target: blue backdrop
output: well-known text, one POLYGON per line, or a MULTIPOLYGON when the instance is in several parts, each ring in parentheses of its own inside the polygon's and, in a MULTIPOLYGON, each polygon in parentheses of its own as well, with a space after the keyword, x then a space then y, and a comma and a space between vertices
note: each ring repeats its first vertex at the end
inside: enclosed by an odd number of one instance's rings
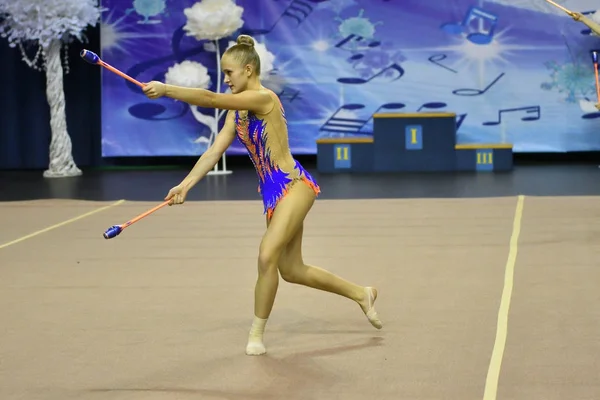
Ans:
MULTIPOLYGON (((280 94, 286 109, 292 150, 296 154, 315 154, 317 137, 369 134, 372 128, 372 113, 379 112, 449 111, 457 114, 458 142, 513 142, 515 152, 554 152, 600 150, 600 115, 593 106, 597 99, 594 72, 590 51, 600 47, 600 38, 590 35, 584 26, 543 0, 401 0, 238 0, 236 4, 243 7, 244 27, 219 43, 222 49, 240 33, 249 33, 275 55, 274 70, 266 85, 280 94)), ((182 30, 187 20, 182 10, 195 4, 194 0, 103 0, 101 58, 141 81, 164 80, 168 68, 185 60, 198 61, 208 68, 212 78, 212 91, 216 88, 216 54, 182 30)), ((102 76, 102 156, 199 155, 205 150, 209 129, 196 120, 187 105, 169 99, 147 100, 138 87, 103 69, 102 76)), ((562 0, 562 4, 578 12, 592 14, 595 0, 562 0)), ((228 154, 243 153, 242 147, 236 140, 228 154)), ((210 115, 212 110, 199 110, 210 115)))

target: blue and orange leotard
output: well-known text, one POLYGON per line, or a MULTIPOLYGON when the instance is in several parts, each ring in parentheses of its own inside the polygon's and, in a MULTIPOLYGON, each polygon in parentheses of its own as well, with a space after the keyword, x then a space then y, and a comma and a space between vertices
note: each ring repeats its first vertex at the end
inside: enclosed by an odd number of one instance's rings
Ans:
POLYGON ((240 141, 245 147, 255 167, 259 181, 258 191, 262 196, 265 214, 270 219, 278 203, 288 192, 293 184, 302 181, 314 190, 317 196, 320 192, 320 188, 315 180, 291 154, 289 147, 287 125, 284 108, 276 94, 269 91, 276 105, 267 114, 260 114, 260 119, 256 114, 249 112, 245 113, 235 112, 235 120, 237 136, 240 141))

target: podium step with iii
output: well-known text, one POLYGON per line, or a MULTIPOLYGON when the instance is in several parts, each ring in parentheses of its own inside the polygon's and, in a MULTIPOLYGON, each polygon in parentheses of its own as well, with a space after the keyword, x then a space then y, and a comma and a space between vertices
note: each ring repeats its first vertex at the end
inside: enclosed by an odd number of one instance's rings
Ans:
POLYGON ((513 144, 493 144, 473 143, 471 144, 459 144, 455 146, 456 160, 456 171, 510 171, 513 167, 513 144))

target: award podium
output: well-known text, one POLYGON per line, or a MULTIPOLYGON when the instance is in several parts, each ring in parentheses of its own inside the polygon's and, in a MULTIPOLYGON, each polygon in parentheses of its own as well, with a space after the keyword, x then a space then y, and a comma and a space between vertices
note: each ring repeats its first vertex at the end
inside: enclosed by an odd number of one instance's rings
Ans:
POLYGON ((373 115, 373 136, 339 138, 321 138, 317 140, 317 168, 319 172, 328 173, 353 172, 428 172, 463 171, 503 172, 512 170, 513 164, 512 144, 494 144, 478 143, 456 144, 457 123, 455 113, 420 113, 382 113, 373 115))

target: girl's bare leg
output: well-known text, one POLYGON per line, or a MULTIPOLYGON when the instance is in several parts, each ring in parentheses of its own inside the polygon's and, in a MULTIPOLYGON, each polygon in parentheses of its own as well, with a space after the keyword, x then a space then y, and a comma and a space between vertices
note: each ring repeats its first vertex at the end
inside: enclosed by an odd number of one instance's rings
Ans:
POLYGON ((382 324, 378 317, 373 305, 377 297, 377 289, 370 287, 364 287, 348 281, 330 272, 315 266, 305 264, 302 255, 302 248, 303 226, 301 226, 287 246, 283 256, 279 264, 279 270, 283 279, 288 282, 298 284, 317 289, 340 295, 353 300, 358 303, 372 325, 378 329, 382 329, 382 324))
POLYGON ((303 222, 314 202, 315 198, 314 192, 306 184, 296 183, 288 194, 279 204, 271 219, 267 224, 267 229, 260 246, 258 261, 258 277, 255 289, 255 317, 249 335, 246 351, 247 355, 259 355, 267 352, 263 342, 264 329, 272 309, 279 283, 279 271, 285 281, 337 294, 353 300, 358 303, 372 325, 379 329, 383 328, 373 305, 377 297, 377 289, 370 287, 363 287, 348 281, 321 268, 305 264, 301 253, 303 230, 303 222))
POLYGON ((302 225, 304 219, 314 202, 315 196, 313 190, 301 182, 297 182, 291 188, 288 194, 279 203, 272 216, 260 245, 258 260, 258 277, 255 288, 255 304, 254 309, 255 317, 249 335, 246 351, 247 355, 258 355, 266 353, 266 349, 263 343, 264 328, 272 310, 278 286, 279 277, 278 266, 282 255, 287 245, 302 225))

